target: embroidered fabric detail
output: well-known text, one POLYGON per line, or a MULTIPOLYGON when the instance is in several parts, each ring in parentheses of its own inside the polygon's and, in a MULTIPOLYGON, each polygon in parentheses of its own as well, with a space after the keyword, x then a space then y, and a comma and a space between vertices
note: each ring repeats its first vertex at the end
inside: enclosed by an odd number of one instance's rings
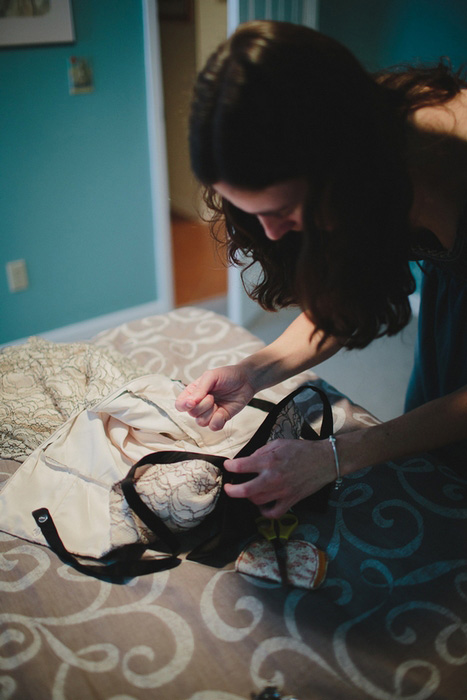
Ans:
POLYGON ((109 503, 110 513, 110 535, 111 549, 120 547, 131 544, 140 543, 148 545, 155 541, 155 536, 129 507, 124 497, 120 483, 116 484, 112 489, 110 493, 109 503))
POLYGON ((272 429, 268 442, 278 439, 298 439, 300 436, 301 428, 304 418, 300 410, 295 401, 290 401, 278 415, 277 420, 272 429))
MULTIPOLYGON (((287 574, 290 584, 296 587, 309 590, 320 586, 325 577, 327 569, 327 558, 325 553, 312 544, 303 540, 291 540, 286 543, 287 553, 287 574)), ((240 554, 236 561, 235 570, 244 574, 279 583, 281 579, 279 568, 272 543, 266 540, 255 540, 240 554)))
MULTIPOLYGON (((221 489, 222 480, 220 472, 216 467, 203 460, 187 460, 173 464, 150 465, 143 467, 135 482, 135 488, 143 501, 167 526, 172 532, 181 532, 189 530, 199 525, 214 508, 221 489)), ((111 521, 111 545, 119 546, 136 542, 148 543, 154 541, 152 535, 137 516, 133 513, 124 499, 120 484, 116 484, 112 489, 109 502, 111 521)))
POLYGON ((0 457, 22 461, 71 416, 105 397, 111 391, 142 374, 136 363, 114 350, 99 348, 89 343, 60 344, 33 337, 23 345, 6 347, 0 354, 0 457))

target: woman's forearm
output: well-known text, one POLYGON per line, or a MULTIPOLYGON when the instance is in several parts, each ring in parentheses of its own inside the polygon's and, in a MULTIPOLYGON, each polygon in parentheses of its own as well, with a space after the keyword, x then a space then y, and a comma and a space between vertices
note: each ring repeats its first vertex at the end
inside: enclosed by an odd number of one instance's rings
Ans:
POLYGON ((351 473, 361 468, 388 461, 439 448, 467 438, 467 386, 453 393, 425 404, 399 417, 379 425, 343 434, 338 437, 337 447, 343 474, 351 473))
MULTIPOLYGON (((368 466, 439 448, 467 438, 467 386, 455 392, 430 402, 386 423, 338 435, 337 447, 343 474, 348 474, 368 466)), ((251 384, 256 392, 280 382, 306 369, 316 366, 336 353, 343 346, 334 338, 328 338, 320 345, 322 335, 318 332, 313 335, 314 326, 303 312, 273 343, 241 361, 251 379, 251 384)))
POLYGON ((320 331, 313 334, 314 326, 303 312, 287 328, 274 342, 243 360, 239 363, 244 366, 251 377, 251 382, 256 391, 272 386, 302 371, 310 368, 324 361, 336 353, 342 347, 335 338, 328 338, 320 345, 323 335, 320 331))

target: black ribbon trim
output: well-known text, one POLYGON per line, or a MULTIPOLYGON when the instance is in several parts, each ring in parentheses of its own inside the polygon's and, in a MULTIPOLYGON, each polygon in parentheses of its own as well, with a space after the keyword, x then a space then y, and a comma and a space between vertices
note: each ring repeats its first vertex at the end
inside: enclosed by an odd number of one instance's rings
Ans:
POLYGON ((149 559, 140 559, 147 548, 141 545, 130 546, 115 550, 109 556, 93 560, 97 563, 83 563, 66 549, 59 535, 50 512, 45 508, 36 509, 32 514, 51 550, 64 562, 80 572, 102 580, 108 580, 114 583, 124 583, 130 578, 170 569, 179 565, 182 561, 173 556, 149 559), (110 557, 114 560, 109 561, 110 557))

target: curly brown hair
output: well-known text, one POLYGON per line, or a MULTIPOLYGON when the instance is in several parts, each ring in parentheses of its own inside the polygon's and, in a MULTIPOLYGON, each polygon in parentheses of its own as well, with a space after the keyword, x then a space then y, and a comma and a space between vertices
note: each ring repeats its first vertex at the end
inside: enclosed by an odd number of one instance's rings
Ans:
POLYGON ((410 113, 423 107, 443 104, 451 100, 463 89, 467 88, 466 70, 465 66, 461 66, 455 71, 448 57, 442 57, 434 65, 424 65, 400 64, 374 74, 374 79, 381 85, 392 91, 399 93, 402 97, 402 104, 406 114, 410 113))
POLYGON ((408 297, 416 288, 409 264, 410 235, 409 214, 413 194, 405 162, 407 114, 418 106, 446 101, 460 90, 461 80, 444 63, 434 69, 391 71, 374 77, 365 71, 352 54, 338 42, 301 25, 267 21, 245 23, 213 53, 196 81, 190 119, 190 150, 193 172, 204 187, 204 199, 212 214, 212 231, 216 239, 227 248, 228 261, 244 267, 244 271, 258 261, 263 272, 258 282, 246 292, 264 308, 270 310, 298 304, 323 334, 336 336, 349 348, 363 348, 380 335, 394 335, 407 324, 412 314, 408 297), (239 188, 257 190, 294 178, 305 178, 309 185, 304 210, 304 232, 289 231, 280 241, 269 241, 256 217, 245 213, 217 195, 212 185, 222 181, 239 188))

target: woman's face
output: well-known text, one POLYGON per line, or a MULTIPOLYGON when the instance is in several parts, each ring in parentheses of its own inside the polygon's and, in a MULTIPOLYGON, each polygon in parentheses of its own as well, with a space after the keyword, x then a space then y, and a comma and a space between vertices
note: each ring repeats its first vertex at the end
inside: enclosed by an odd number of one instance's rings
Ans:
POLYGON ((307 182, 303 179, 295 179, 279 183, 260 190, 248 190, 236 188, 222 181, 215 184, 214 189, 222 197, 239 209, 251 215, 256 216, 263 227, 266 237, 274 241, 280 240, 288 231, 303 231, 303 214, 307 189, 307 182))

